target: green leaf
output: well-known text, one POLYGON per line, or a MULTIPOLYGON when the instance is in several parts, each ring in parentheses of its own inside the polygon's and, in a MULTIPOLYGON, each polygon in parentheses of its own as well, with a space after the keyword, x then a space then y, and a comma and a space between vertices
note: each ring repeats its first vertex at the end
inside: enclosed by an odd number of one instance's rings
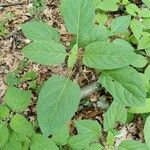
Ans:
POLYGON ((21 80, 15 76, 13 72, 9 72, 6 77, 6 84, 10 86, 12 86, 17 85, 21 83, 21 80))
POLYGON ((145 49, 145 51, 148 57, 149 56, 150 58, 150 48, 146 48, 148 49, 145 49))
POLYGON ((143 56, 142 55, 138 55, 138 59, 131 63, 132 66, 139 68, 144 68, 142 67, 146 66, 147 62, 148 63, 147 59, 143 56))
POLYGON ((93 68, 102 69, 100 70, 109 69, 114 69, 121 68, 127 66, 133 62, 133 61, 137 59, 137 58, 136 54, 132 51, 129 50, 125 44, 123 45, 121 45, 117 43, 99 42, 95 42, 87 46, 83 57, 83 63, 89 67, 93 68))
POLYGON ((115 126, 118 121, 122 123, 125 123, 127 119, 127 111, 125 107, 126 106, 121 105, 121 104, 114 101, 110 106, 104 116, 104 128, 107 130, 112 130, 115 126))
POLYGON ((21 142, 18 138, 16 134, 17 133, 15 133, 12 131, 11 130, 9 138, 7 142, 3 148, 3 150, 22 150, 23 147, 22 146, 21 142))
POLYGON ((30 144, 30 140, 31 139, 27 138, 23 141, 22 142, 22 150, 29 150, 30 144))
POLYGON ((144 74, 147 76, 150 81, 150 64, 145 70, 144 74))
POLYGON ((127 141, 123 141, 119 146, 119 150, 148 150, 147 146, 144 144, 137 141, 131 140, 125 140, 127 141))
POLYGON ((12 117, 10 124, 11 129, 12 129, 17 133, 22 135, 25 136, 31 137, 34 133, 34 128, 30 123, 29 121, 28 123, 28 121, 24 116, 17 114, 16 115, 12 117))
POLYGON ((148 117, 147 117, 144 127, 144 136, 146 144, 150 150, 150 116, 148 117))
POLYGON ((31 141, 30 150, 60 150, 58 148, 54 142, 48 138, 47 138, 40 134, 36 134, 32 137, 31 141))
POLYGON ((23 81, 27 81, 31 80, 32 81, 36 79, 37 77, 37 73, 33 71, 31 71, 27 72, 27 73, 23 75, 22 79, 23 81))
POLYGON ((145 5, 150 9, 150 0, 142 0, 145 5))
POLYGON ((142 23, 145 29, 150 29, 150 19, 143 19, 142 23))
POLYGON ((149 113, 150 111, 150 98, 149 98, 147 99, 146 100, 146 101, 144 105, 137 107, 131 107, 128 111, 128 112, 133 113, 140 113, 138 114, 145 113, 149 113))
POLYGON ((98 143, 94 143, 96 144, 92 144, 89 146, 90 147, 84 150, 103 150, 104 149, 103 146, 98 143))
POLYGON ((100 41, 107 41, 108 37, 112 35, 110 30, 102 24, 98 25, 100 26, 96 26, 92 28, 89 32, 85 32, 81 34, 80 33, 79 40, 79 46, 84 47, 93 42, 100 41))
MULTIPOLYGON (((115 142, 115 135, 111 131, 108 131, 108 135, 107 135, 107 143, 109 146, 113 146, 115 142)), ((125 118, 125 120, 122 121, 125 121, 126 120, 126 117, 122 117, 125 118)), ((126 114, 126 111, 125 114, 126 114)), ((124 108, 123 108, 124 109, 124 108)), ((120 119, 119 119, 120 120, 120 119)), ((122 120, 122 119, 121 119, 122 120)))
POLYGON ((128 13, 133 16, 137 16, 140 11, 140 10, 135 4, 131 3, 127 5, 126 8, 127 13, 128 13))
POLYGON ((71 148, 71 150, 80 150, 87 149, 88 148, 90 143, 91 143, 91 136, 87 136, 86 134, 84 134, 80 135, 73 136, 68 140, 68 144, 71 148))
POLYGON ((100 124, 96 121, 92 120, 80 120, 75 123, 77 128, 78 134, 81 135, 86 135, 91 137, 93 139, 91 140, 95 140, 99 139, 99 138, 101 134, 101 128, 100 124))
POLYGON ((139 12, 139 16, 145 18, 150 18, 150 10, 146 8, 141 8, 143 9, 139 12))
POLYGON ((146 96, 146 95, 142 79, 139 75, 134 69, 130 67, 125 67, 127 68, 116 69, 118 70, 113 70, 103 71, 100 77, 99 81, 102 85, 102 86, 106 88, 109 93, 113 96, 114 100, 126 106, 134 106, 132 107, 139 106, 145 104, 146 96))
MULTIPOLYGON (((120 46, 120 47, 124 47, 129 50, 131 51, 135 51, 135 50, 132 45, 129 45, 131 44, 126 41, 122 39, 116 39, 112 42, 114 43, 120 46)), ((137 56, 137 58, 138 58, 138 57, 137 56)))
POLYGON ((105 24, 107 22, 108 18, 107 14, 102 11, 103 12, 98 12, 96 15, 96 23, 101 24, 105 24))
POLYGON ((69 121, 74 114, 78 107, 80 99, 80 89, 78 85, 70 80, 70 79, 56 75, 48 79, 42 88, 40 92, 37 107, 37 112, 39 124, 43 134, 47 136, 51 134, 60 127, 69 121))
POLYGON ((60 35, 57 31, 57 30, 50 26, 45 23, 38 21, 31 21, 33 22, 28 22, 22 25, 21 28, 25 36, 29 39, 33 41, 42 41, 47 40, 45 41, 53 40, 58 42, 60 39, 60 35))
POLYGON ((119 7, 115 1, 113 0, 104 0, 102 1, 101 1, 97 7, 98 8, 104 11, 117 11, 119 7))
POLYGON ((13 87, 9 87, 7 91, 5 96, 6 104, 14 111, 21 112, 19 111, 24 111, 30 103, 31 102, 31 98, 32 94, 31 91, 25 91, 18 89, 20 88, 13 87))
POLYGON ((69 138, 69 126, 65 124, 65 125, 62 126, 54 132, 52 136, 52 140, 56 143, 58 144, 56 145, 66 145, 69 138))
POLYGON ((138 50, 150 48, 150 35, 146 35, 142 36, 142 37, 139 41, 138 50))
POLYGON ((47 65, 53 65, 63 63, 67 54, 64 46, 58 43, 54 43, 53 41, 35 41, 37 42, 33 42, 27 46, 22 49, 24 50, 22 50, 25 56, 35 62, 40 64, 47 65))
POLYGON ((2 148, 6 143, 9 137, 9 132, 5 122, 0 121, 0 148, 2 148))
POLYGON ((73 67, 77 59, 78 48, 78 44, 75 44, 71 50, 71 54, 69 55, 68 62, 68 67, 71 68, 73 67))
POLYGON ((133 33, 137 41, 139 41, 139 40, 142 35, 143 30, 143 26, 141 22, 140 23, 137 19, 133 19, 131 22, 130 26, 133 33))
POLYGON ((61 13, 64 19, 65 23, 66 26, 69 32, 73 33, 73 34, 78 36, 79 35, 83 32, 88 32, 92 27, 94 23, 95 15, 94 5, 93 0, 68 0, 62 0, 61 3, 61 13))
POLYGON ((2 120, 6 119, 9 115, 9 108, 5 105, 1 105, 0 108, 0 120, 2 120))
POLYGON ((111 31, 115 33, 120 33, 127 32, 127 30, 130 24, 131 20, 131 16, 129 15, 127 16, 121 16, 114 19, 111 24, 111 31))

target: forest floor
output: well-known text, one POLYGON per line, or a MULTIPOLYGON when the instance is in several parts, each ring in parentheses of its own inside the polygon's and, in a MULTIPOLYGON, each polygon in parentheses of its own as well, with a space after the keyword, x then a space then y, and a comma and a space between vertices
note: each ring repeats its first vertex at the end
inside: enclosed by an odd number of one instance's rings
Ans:
MULTIPOLYGON (((66 65, 64 64, 57 66, 53 66, 47 67, 33 63, 22 56, 21 52, 22 48, 30 42, 23 36, 23 35, 20 29, 21 24, 30 20, 34 20, 35 18, 39 18, 45 21, 50 25, 58 29, 62 36, 61 39, 62 43, 68 48, 71 40, 72 40, 72 36, 67 32, 59 11, 59 0, 47 0, 44 10, 39 13, 34 12, 33 3, 29 0, 22 0, 21 2, 18 0, 13 0, 13 5, 12 5, 12 0, 1 0, 2 6, 0 6, 0 19, 1 23, 4 23, 4 29, 0 26, 1 33, 0 38, 0 102, 2 103, 4 100, 4 95, 7 89, 6 80, 6 76, 9 72, 18 71, 19 76, 22 76, 29 71, 33 71, 37 72, 37 76, 36 83, 40 85, 49 77, 54 74, 66 75, 67 73, 66 65)), ((108 105, 111 101, 112 97, 103 89, 87 97, 89 103, 85 102, 81 103, 77 112, 73 119, 86 119, 95 119, 102 123, 103 119, 103 114, 106 110, 98 108, 100 100, 104 100, 108 102, 108 105)), ((119 125, 117 130, 121 131, 119 136, 116 142, 120 143, 122 140, 131 139, 135 139, 139 141, 143 141, 143 135, 142 131, 143 127, 142 119, 137 116, 133 121, 128 124, 124 125, 126 126, 119 125)), ((97 78, 93 70, 82 65, 74 70, 74 78, 81 87, 83 87, 91 83, 96 82, 97 78)), ((32 99, 33 101, 28 110, 26 110, 25 114, 30 121, 35 121, 36 115, 35 104, 37 100, 37 94, 33 92, 34 93, 32 99)), ((28 83, 24 83, 19 87, 24 89, 28 89, 28 83)))

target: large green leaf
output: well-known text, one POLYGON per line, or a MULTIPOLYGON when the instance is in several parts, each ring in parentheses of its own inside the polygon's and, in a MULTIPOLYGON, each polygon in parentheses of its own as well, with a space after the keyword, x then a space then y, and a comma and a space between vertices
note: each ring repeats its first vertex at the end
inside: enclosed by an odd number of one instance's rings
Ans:
POLYGON ((68 144, 71 148, 71 150, 81 150, 86 149, 90 146, 89 145, 91 142, 92 137, 89 135, 87 136, 86 134, 82 134, 80 135, 73 136, 68 140, 68 144))
POLYGON ((0 108, 0 120, 6 119, 9 115, 9 108, 5 105, 1 105, 0 108))
POLYGON ((45 40, 47 41, 51 40, 58 41, 60 40, 60 35, 57 31, 57 30, 50 26, 45 23, 38 21, 31 21, 33 22, 28 22, 22 25, 21 28, 25 36, 29 39, 33 41, 41 41, 45 40))
POLYGON ((150 116, 148 117, 147 117, 144 128, 144 133, 145 141, 147 145, 149 148, 150 150, 150 116))
POLYGON ((139 39, 138 50, 150 48, 150 34, 142 36, 140 40, 139 39))
POLYGON ((40 134, 35 134, 31 139, 31 141, 30 150, 59 150, 55 143, 51 140, 48 138, 47 138, 40 134))
POLYGON ((150 0, 142 0, 145 5, 150 9, 150 0))
POLYGON ((91 144, 87 149, 84 150, 104 150, 104 147, 98 143, 93 143, 95 144, 91 144))
POLYGON ((12 117, 10 124, 11 129, 12 129, 17 133, 23 135, 21 136, 26 136, 31 137, 34 133, 34 129, 32 125, 28 121, 25 117, 19 114, 16 114, 16 115, 12 117))
POLYGON ((118 3, 114 1, 116 0, 104 0, 100 2, 97 6, 97 8, 98 8, 104 11, 117 11, 119 7, 117 4, 118 3))
POLYGON ((114 99, 115 100, 122 104, 126 105, 127 106, 140 106, 144 104, 145 104, 146 96, 146 95, 143 82, 141 77, 139 75, 134 69, 130 67, 125 67, 127 68, 123 68, 114 70, 103 71, 100 77, 99 81, 102 85, 104 87, 111 93, 114 99))
POLYGON ((69 138, 70 137, 69 132, 69 126, 70 125, 66 124, 62 126, 54 132, 52 136, 52 140, 56 143, 58 144, 56 145, 66 145, 69 138))
POLYGON ((127 119, 127 111, 125 107, 126 106, 121 105, 121 104, 114 101, 110 106, 104 116, 104 128, 107 130, 112 130, 115 126, 117 122, 125 123, 127 119))
POLYGON ((51 134, 56 130, 63 125, 68 121, 69 121, 74 114, 77 109, 80 99, 80 89, 78 85, 70 80, 64 77, 58 76, 56 75, 48 79, 42 88, 40 92, 38 101, 37 110, 38 119, 40 127, 43 133, 43 134, 47 136, 51 134))
POLYGON ((61 13, 64 18, 65 23, 68 30, 70 32, 78 36, 82 32, 88 32, 92 27, 94 23, 95 15, 94 16, 95 12, 94 7, 93 0, 62 0, 61 5, 61 13))
POLYGON ((145 113, 149 113, 150 111, 150 98, 148 98, 147 100, 146 98, 146 103, 144 105, 137 107, 131 107, 128 111, 128 112, 133 113, 140 113, 138 114, 145 113))
POLYGON ((16 112, 20 111, 24 111, 30 103, 31 102, 31 98, 32 94, 31 91, 25 91, 18 89, 20 88, 13 87, 9 87, 6 93, 5 97, 6 103, 13 111, 18 111, 16 112))
POLYGON ((101 128, 100 124, 96 121, 92 120, 80 120, 75 123, 77 128, 78 134, 83 135, 91 136, 92 138, 92 140, 99 139, 99 138, 101 134, 101 128))
POLYGON ((79 36, 79 45, 80 47, 84 47, 93 42, 98 41, 105 41, 107 40, 110 35, 111 37, 111 31, 106 27, 102 24, 98 25, 100 26, 96 26, 92 28, 89 32, 82 32, 79 36))
POLYGON ((18 135, 17 137, 16 133, 14 133, 14 132, 10 130, 10 134, 9 138, 7 142, 3 148, 3 150, 24 150, 22 146, 21 141, 22 140, 18 139, 18 135))
POLYGON ((141 22, 136 19, 133 19, 131 22, 130 26, 132 31, 134 35, 137 40, 138 41, 142 35, 143 30, 143 26, 141 22))
POLYGON ((135 4, 131 3, 129 3, 126 7, 126 9, 127 13, 133 16, 137 16, 138 12, 140 12, 140 10, 135 4))
POLYGON ((148 62, 146 58, 147 57, 141 56, 143 55, 138 55, 138 59, 133 62, 132 63, 131 65, 138 68, 143 68, 145 65, 146 67, 146 65, 148 62))
POLYGON ((6 143, 9 137, 9 132, 5 122, 0 121, 0 148, 2 148, 6 143))
POLYGON ((147 146, 144 144, 137 141, 131 140, 125 140, 127 141, 123 141, 119 146, 119 150, 148 150, 147 146))
POLYGON ((132 62, 137 59, 137 57, 135 53, 129 49, 127 48, 126 44, 121 45, 117 43, 99 42, 94 42, 86 47, 85 52, 83 58, 83 63, 89 67, 100 69, 102 70, 107 69, 112 69, 121 68, 127 66, 132 62))
POLYGON ((58 43, 56 43, 52 41, 36 41, 34 42, 33 42, 27 46, 22 49, 24 50, 22 50, 25 56, 35 62, 40 64, 47 65, 51 65, 63 63, 67 54, 64 46, 58 43))
POLYGON ((120 33, 127 32, 127 30, 130 24, 131 18, 131 16, 127 15, 129 16, 121 16, 114 19, 111 24, 111 31, 115 33, 120 33))

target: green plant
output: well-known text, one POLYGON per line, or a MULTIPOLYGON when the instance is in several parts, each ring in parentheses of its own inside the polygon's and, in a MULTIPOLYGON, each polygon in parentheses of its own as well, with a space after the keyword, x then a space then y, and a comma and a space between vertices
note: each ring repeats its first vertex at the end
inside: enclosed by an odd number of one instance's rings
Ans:
MULTIPOLYGON (((23 24, 21 28, 26 38, 32 41, 30 44, 24 47, 22 51, 25 57, 36 63, 44 65, 58 65, 65 62, 67 57, 68 77, 54 75, 47 80, 42 87, 38 97, 37 107, 37 117, 38 125, 31 125, 25 117, 19 114, 25 110, 30 103, 32 94, 30 90, 24 91, 14 87, 22 82, 36 81, 36 73, 29 72, 20 79, 12 72, 7 79, 8 89, 5 96, 6 102, 0 109, 0 117, 3 121, 0 130, 0 138, 4 133, 5 135, 0 142, 0 147, 7 150, 13 147, 13 149, 29 149, 34 150, 49 149, 56 150, 60 149, 85 150, 93 150, 106 148, 111 149, 115 147, 114 142, 117 134, 114 128, 117 122, 125 124, 128 117, 128 113, 146 113, 150 112, 148 95, 150 87, 149 82, 150 78, 149 73, 149 68, 148 66, 143 74, 139 73, 141 68, 145 67, 149 63, 148 59, 149 57, 148 52, 150 49, 150 38, 149 25, 150 17, 146 13, 150 11, 148 0, 143 1, 148 8, 140 9, 138 7, 126 0, 122 1, 118 0, 113 1, 109 1, 111 5, 108 6, 108 0, 95 0, 95 6, 92 0, 62 0, 61 5, 61 11, 67 30, 74 36, 74 45, 70 49, 70 53, 66 53, 66 48, 60 43, 60 33, 54 28, 41 21, 34 21, 23 24), (69 129, 68 124, 76 111, 80 102, 80 88, 78 84, 71 80, 72 74, 72 69, 75 67, 78 60, 78 51, 81 47, 84 51, 82 63, 88 67, 96 70, 98 79, 97 83, 106 89, 113 96, 113 101, 104 116, 104 126, 103 130, 108 133, 106 142, 100 145, 99 140, 101 133, 101 127, 97 121, 89 120, 83 120, 75 121, 75 126, 79 134, 72 136, 69 135, 69 129), (110 27, 105 26, 106 18, 96 26, 95 23, 97 20, 95 13, 95 9, 102 14, 101 18, 106 17, 106 11, 117 11, 120 6, 126 7, 126 15, 120 16, 112 20, 110 27), (19 113, 9 117, 10 110, 19 113), (38 134, 34 131, 39 127, 42 133, 38 134), (52 134, 52 138, 47 138, 52 134), (132 32, 128 31, 130 27, 132 32)), ((146 144, 135 141, 124 141, 118 146, 119 150, 128 149, 147 150, 150 146, 149 139, 150 123, 149 116, 146 121, 144 131, 146 144)), ((36 90, 36 84, 33 85, 34 89, 36 90)))

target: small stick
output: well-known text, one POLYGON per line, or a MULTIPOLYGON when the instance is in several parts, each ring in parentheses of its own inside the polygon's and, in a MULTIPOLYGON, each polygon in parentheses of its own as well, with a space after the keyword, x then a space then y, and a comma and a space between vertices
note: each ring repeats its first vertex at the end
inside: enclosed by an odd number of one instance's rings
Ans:
POLYGON ((82 88, 81 89, 80 98, 83 99, 95 92, 96 92, 102 88, 103 87, 99 86, 99 84, 95 82, 95 83, 90 84, 82 88))

